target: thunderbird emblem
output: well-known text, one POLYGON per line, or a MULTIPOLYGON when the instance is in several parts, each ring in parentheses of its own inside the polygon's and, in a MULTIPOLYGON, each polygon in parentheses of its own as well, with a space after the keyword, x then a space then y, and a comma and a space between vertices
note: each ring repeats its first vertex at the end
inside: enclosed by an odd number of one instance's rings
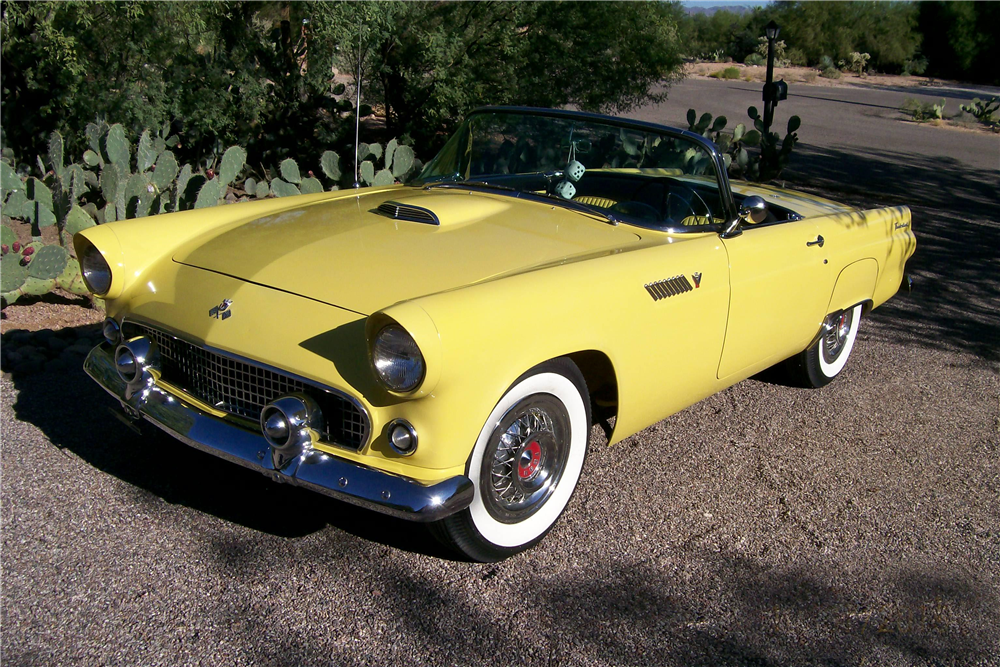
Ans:
POLYGON ((216 319, 225 320, 232 316, 232 312, 230 309, 233 301, 229 299, 225 299, 218 305, 210 309, 209 316, 216 319))
POLYGON ((698 272, 694 272, 692 276, 695 287, 695 288, 699 288, 702 277, 702 273, 698 272))

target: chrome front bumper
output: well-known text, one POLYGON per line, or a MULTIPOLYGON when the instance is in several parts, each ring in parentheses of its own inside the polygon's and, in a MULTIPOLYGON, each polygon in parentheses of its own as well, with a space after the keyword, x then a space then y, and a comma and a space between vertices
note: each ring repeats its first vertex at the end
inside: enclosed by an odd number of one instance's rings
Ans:
POLYGON ((133 418, 141 417, 188 445, 259 472, 277 481, 301 486, 334 498, 403 519, 424 522, 436 521, 468 507, 473 498, 474 491, 470 478, 460 475, 429 486, 412 479, 378 470, 312 449, 276 468, 269 444, 260 432, 208 414, 165 391, 154 386, 125 398, 127 386, 115 369, 112 348, 104 343, 92 350, 84 364, 84 370, 102 387, 121 402, 126 414, 133 418))

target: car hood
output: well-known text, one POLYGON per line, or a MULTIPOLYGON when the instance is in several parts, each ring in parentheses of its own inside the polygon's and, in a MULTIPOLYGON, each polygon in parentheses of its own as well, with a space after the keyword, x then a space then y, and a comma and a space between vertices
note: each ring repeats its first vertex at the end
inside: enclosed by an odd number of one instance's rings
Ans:
POLYGON ((174 261, 314 299, 366 315, 398 302, 487 280, 493 277, 597 252, 623 248, 642 240, 632 229, 613 226, 592 216, 548 204, 477 192, 394 188, 361 194, 352 194, 288 209, 274 214, 226 225, 179 247, 173 255, 174 261), (376 209, 388 201, 431 211, 438 219, 438 225, 391 218, 376 209))

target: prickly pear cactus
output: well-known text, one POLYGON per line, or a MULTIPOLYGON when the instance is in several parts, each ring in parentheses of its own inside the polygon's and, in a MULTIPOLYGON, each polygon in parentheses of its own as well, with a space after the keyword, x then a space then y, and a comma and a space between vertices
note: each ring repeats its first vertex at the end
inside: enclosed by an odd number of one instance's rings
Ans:
POLYGON ((280 178, 274 178, 270 185, 271 192, 277 197, 293 196, 301 194, 300 190, 293 184, 285 182, 280 178))
POLYGON ((64 248, 54 245, 46 245, 38 249, 30 261, 28 269, 29 276, 41 280, 55 279, 65 270, 69 259, 69 254, 64 248))
MULTIPOLYGON (((321 168, 324 174, 330 179, 336 182, 341 178, 340 159, 338 154, 333 151, 328 150, 323 153, 321 157, 321 168)), ((390 144, 395 141, 394 139, 390 144)))
POLYGON ((65 269, 56 279, 56 284, 61 288, 71 293, 79 295, 88 295, 89 291, 84 283, 79 263, 76 259, 70 258, 65 269))
POLYGON ((219 172, 220 185, 224 187, 230 185, 236 177, 243 169, 245 165, 247 154, 243 148, 238 146, 231 146, 223 155, 219 172))
POLYGON ((403 179, 414 166, 415 153, 411 147, 403 145, 396 148, 393 158, 393 162, 391 168, 393 177, 403 179))
POLYGON ((282 161, 279 168, 282 178, 289 183, 301 183, 301 177, 299 168, 295 160, 289 158, 282 161))
POLYGON ((302 194, 314 194, 323 192, 323 185, 317 178, 309 176, 301 181, 300 187, 302 194))

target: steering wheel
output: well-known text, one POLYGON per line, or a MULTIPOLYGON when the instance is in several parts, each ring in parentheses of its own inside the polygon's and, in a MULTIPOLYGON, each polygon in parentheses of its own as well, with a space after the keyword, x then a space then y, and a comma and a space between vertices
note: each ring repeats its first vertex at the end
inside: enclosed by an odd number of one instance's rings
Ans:
MULTIPOLYGON (((711 221, 713 217, 710 208, 700 194, 692 187, 680 181, 674 179, 670 179, 671 190, 667 196, 666 206, 668 217, 670 213, 670 198, 674 197, 682 203, 691 216, 683 215, 677 218, 677 222, 688 217, 700 217, 692 203, 694 198, 697 198, 703 208, 705 217, 706 215, 711 221), (673 191, 678 188, 686 197, 673 191)), ((672 220, 674 216, 670 216, 672 220)))

